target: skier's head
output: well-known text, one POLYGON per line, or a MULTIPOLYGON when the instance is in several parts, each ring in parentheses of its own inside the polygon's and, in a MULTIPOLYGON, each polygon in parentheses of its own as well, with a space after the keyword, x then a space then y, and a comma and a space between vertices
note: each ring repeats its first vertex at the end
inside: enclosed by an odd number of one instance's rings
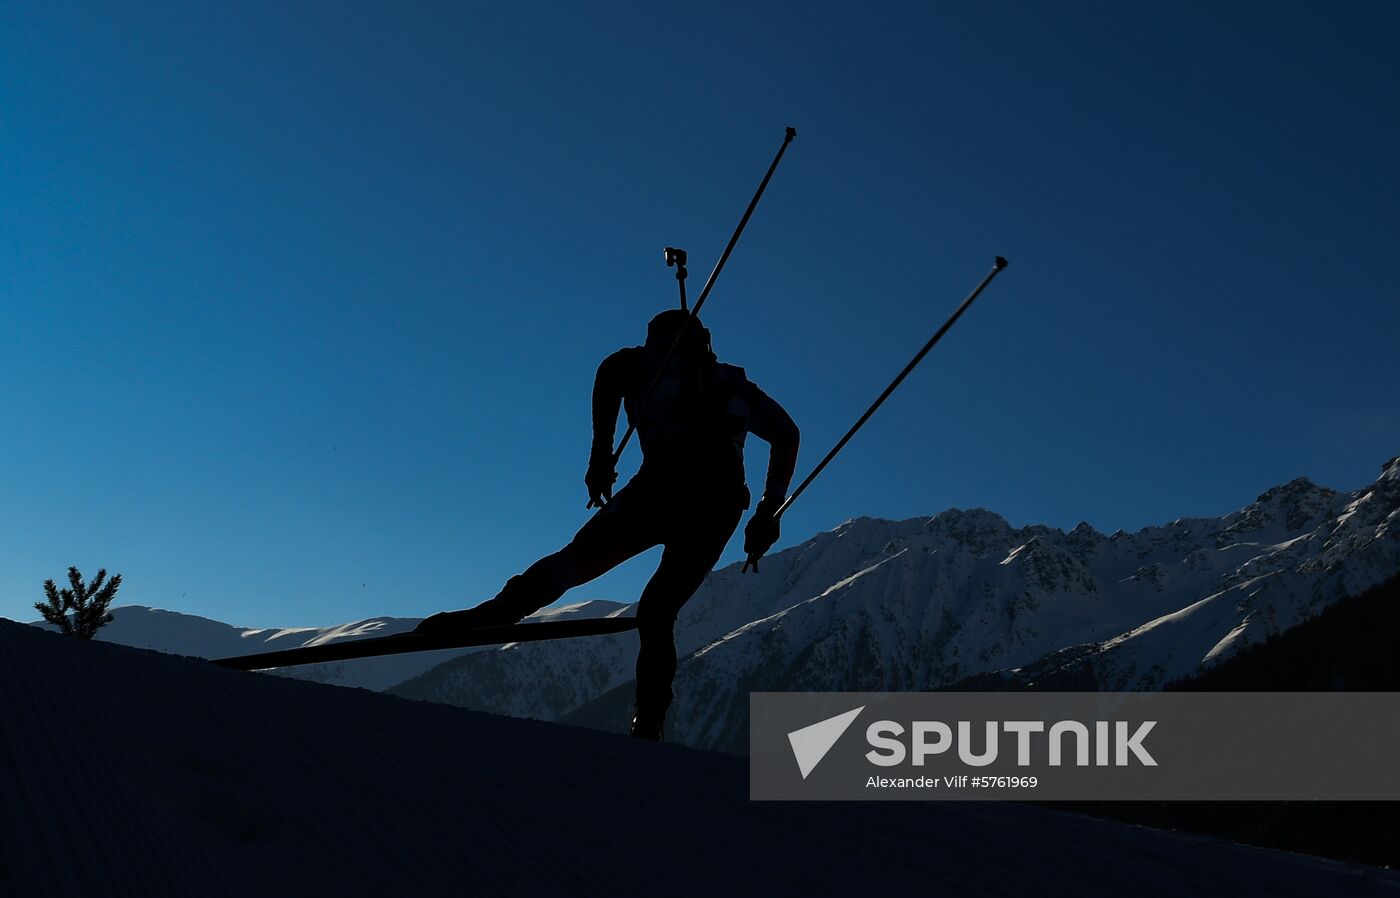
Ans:
POLYGON ((646 343, 647 348, 666 352, 675 344, 677 354, 683 358, 694 358, 698 360, 714 359, 710 333, 703 325, 698 317, 679 309, 672 309, 656 315, 648 324, 646 343), (684 334, 677 345, 677 336, 684 334))

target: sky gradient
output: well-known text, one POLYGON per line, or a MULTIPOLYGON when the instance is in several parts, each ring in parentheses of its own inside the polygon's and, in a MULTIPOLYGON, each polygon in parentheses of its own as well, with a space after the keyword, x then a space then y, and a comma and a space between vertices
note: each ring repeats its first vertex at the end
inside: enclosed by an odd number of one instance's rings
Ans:
MULTIPOLYGON (((687 248, 695 295, 790 124, 799 134, 704 310, 718 352, 785 405, 803 429, 802 477, 1001 254, 1012 265, 785 518, 783 547, 859 515, 901 518, 981 505, 1022 523, 1133 529, 1183 516, 1222 515, 1296 475, 1347 490, 1365 485, 1400 447, 1399 311, 1393 262, 1400 231, 1400 58, 1395 4, 916 4, 896 7, 715 5, 668 14, 649 4, 563 9, 533 4, 241 4, 219 11, 172 3, 116 12, 102 5, 17 6, 0 40, 0 471, 0 615, 30 620, 45 578, 105 567, 126 577, 117 604, 144 603, 251 626, 323 625, 381 614, 419 615, 478 602, 585 522, 588 397, 596 364, 616 347, 641 343, 647 318, 676 302, 662 246, 687 248)), ((632 600, 656 563, 655 551, 566 597, 632 600)), ((767 452, 754 440, 749 482, 760 483, 767 452)))

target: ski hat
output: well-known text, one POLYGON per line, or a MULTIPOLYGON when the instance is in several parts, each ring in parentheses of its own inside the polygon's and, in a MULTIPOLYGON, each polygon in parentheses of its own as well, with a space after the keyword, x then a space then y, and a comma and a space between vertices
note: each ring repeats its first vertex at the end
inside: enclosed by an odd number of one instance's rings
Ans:
POLYGON ((679 336, 683 331, 685 335, 675 351, 682 356, 699 356, 703 358, 714 358, 710 332, 703 325, 698 317, 680 309, 671 309, 658 314, 648 323, 646 343, 647 348, 669 351, 679 336))

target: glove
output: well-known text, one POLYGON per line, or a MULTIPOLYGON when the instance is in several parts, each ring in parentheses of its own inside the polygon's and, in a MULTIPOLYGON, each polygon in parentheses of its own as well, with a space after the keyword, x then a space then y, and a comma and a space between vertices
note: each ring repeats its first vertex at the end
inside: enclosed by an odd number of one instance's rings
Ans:
POLYGON ((612 499, 612 488, 617 479, 614 462, 610 454, 606 456, 595 456, 591 458, 585 476, 585 483, 590 499, 585 508, 601 507, 612 499))
POLYGON ((780 537, 780 526, 778 518, 773 515, 781 505, 781 501, 777 501, 764 497, 758 504, 753 515, 745 528, 744 550, 748 557, 742 570, 746 573, 751 565, 757 573, 759 560, 780 537))

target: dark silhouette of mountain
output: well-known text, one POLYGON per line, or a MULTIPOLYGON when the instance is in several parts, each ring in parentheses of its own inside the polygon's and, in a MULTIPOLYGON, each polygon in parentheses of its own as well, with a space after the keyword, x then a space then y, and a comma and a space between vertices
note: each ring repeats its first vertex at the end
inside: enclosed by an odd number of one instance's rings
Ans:
POLYGON ((1164 689, 1184 691, 1400 691, 1400 574, 1377 586, 1324 608, 1318 615, 1253 646, 1246 647, 1232 657, 1196 675, 1169 683, 1164 689))
MULTIPOLYGON (((1202 673, 1167 684, 1167 690, 1237 692, 1268 691, 1400 691, 1400 575, 1373 588, 1330 605, 1315 617, 1242 651, 1202 673)), ((1135 802, 1049 805, 1132 823, 1202 833, 1260 846, 1310 853, 1342 860, 1395 867, 1400 864, 1400 802, 1318 802, 1135 802)), ((1054 688, 1041 682, 1035 688, 1054 688)))

